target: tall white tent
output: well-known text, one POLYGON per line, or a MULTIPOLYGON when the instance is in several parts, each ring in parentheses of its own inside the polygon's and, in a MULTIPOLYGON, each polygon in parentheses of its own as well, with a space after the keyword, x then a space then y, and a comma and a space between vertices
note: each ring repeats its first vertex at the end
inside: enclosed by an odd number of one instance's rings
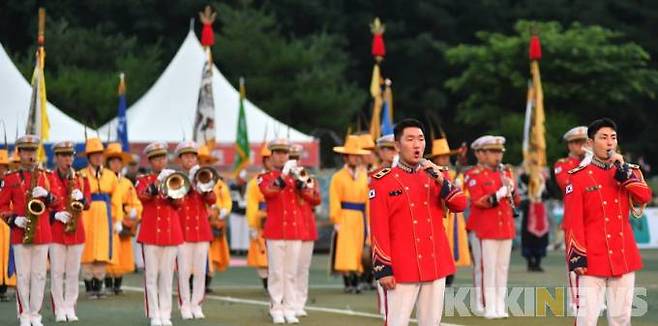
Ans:
MULTIPOLYGON (((201 79, 202 69, 207 57, 202 46, 193 31, 190 31, 173 59, 154 85, 136 102, 127 110, 128 138, 131 143, 146 143, 154 141, 163 141, 172 143, 191 138, 201 79)), ((234 143, 236 138, 239 102, 239 93, 220 72, 217 67, 213 65, 213 77, 212 81, 216 124, 216 143, 234 143)), ((259 143, 265 139, 271 140, 277 137, 289 137, 290 141, 300 143, 312 143, 314 139, 272 118, 249 101, 245 101, 245 112, 250 143, 259 143), (267 129, 266 139, 264 134, 267 129)), ((108 127, 117 128, 117 117, 100 128, 100 134, 106 134, 108 127)))
MULTIPOLYGON (((28 82, 13 63, 2 45, 0 43, 0 116, 5 122, 9 139, 13 139, 15 134, 22 135, 25 131, 32 89, 28 82), (18 126, 18 132, 15 131, 18 126)), ((77 142, 84 142, 84 125, 71 118, 48 101, 47 110, 50 123, 50 137, 47 143, 53 143, 66 140, 77 142)))

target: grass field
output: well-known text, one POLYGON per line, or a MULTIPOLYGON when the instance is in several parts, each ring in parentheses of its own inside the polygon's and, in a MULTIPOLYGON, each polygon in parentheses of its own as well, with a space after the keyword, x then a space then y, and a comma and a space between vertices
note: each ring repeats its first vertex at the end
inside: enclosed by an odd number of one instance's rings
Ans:
MULTIPOLYGON (((254 270, 244 267, 233 267, 224 273, 217 275, 213 281, 214 294, 206 298, 204 309, 207 319, 202 321, 181 321, 175 307, 173 313, 173 324, 198 326, 213 325, 266 325, 271 323, 268 314, 267 299, 254 270)), ((377 317, 375 292, 371 291, 358 295, 343 295, 341 280, 327 275, 327 255, 315 255, 311 275, 311 286, 308 312, 309 316, 301 320, 303 325, 382 325, 382 320, 377 317)), ((142 274, 131 274, 126 278, 126 294, 98 301, 85 299, 83 292, 78 305, 78 314, 81 320, 75 325, 113 326, 148 325, 143 313, 142 274)), ((564 264, 560 254, 552 251, 544 261, 545 273, 527 273, 524 261, 517 250, 513 252, 509 278, 510 286, 539 287, 561 287, 565 285, 564 264)), ((648 311, 644 316, 633 318, 633 325, 658 325, 658 250, 646 250, 642 252, 645 268, 636 275, 636 286, 647 288, 648 311)), ((541 325, 570 325, 574 320, 570 317, 556 317, 551 315, 549 310, 549 317, 514 317, 504 320, 490 321, 477 317, 444 317, 443 322, 447 324, 470 325, 527 325, 531 323, 541 323, 541 325)), ((14 302, 0 303, 0 325, 16 325, 14 302)), ((471 285, 471 268, 461 268, 458 273, 455 282, 455 290, 471 285)), ((49 299, 47 299, 42 310, 45 325, 55 324, 50 308, 49 299)), ((523 299, 519 302, 523 308, 523 299)), ((602 318, 600 324, 606 323, 602 318)))

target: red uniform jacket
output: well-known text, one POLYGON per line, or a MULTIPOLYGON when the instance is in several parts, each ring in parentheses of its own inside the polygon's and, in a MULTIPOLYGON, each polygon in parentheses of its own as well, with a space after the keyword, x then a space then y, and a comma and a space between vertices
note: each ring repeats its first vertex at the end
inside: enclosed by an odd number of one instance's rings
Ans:
MULTIPOLYGON (((0 215, 11 227, 11 233, 10 235, 12 244, 23 244, 24 229, 18 227, 13 223, 13 219, 18 216, 25 216, 26 206, 26 201, 31 183, 32 175, 30 171, 21 169, 7 174, 4 178, 4 185, 0 193, 0 215)), ((49 195, 43 199, 47 207, 45 211, 39 216, 38 223, 35 230, 35 235, 33 244, 49 244, 52 240, 49 212, 61 210, 62 205, 50 191, 49 172, 41 169, 38 173, 38 180, 36 184, 44 188, 49 191, 49 195)))
POLYGON ((266 201, 267 219, 264 226, 263 235, 264 239, 289 240, 302 240, 302 225, 303 217, 299 205, 299 192, 296 188, 294 179, 290 176, 285 176, 279 171, 270 171, 260 175, 258 181, 259 187, 266 201))
POLYGON ((432 281, 454 273, 455 269, 453 258, 443 226, 443 219, 446 207, 454 212, 462 212, 466 206, 466 197, 458 187, 452 185, 447 179, 440 185, 423 172, 408 172, 398 167, 385 168, 374 174, 371 180, 369 193, 370 203, 370 222, 374 272, 376 278, 393 275, 397 281, 410 283, 432 281))
POLYGON ((579 165, 580 161, 579 159, 572 156, 567 156, 569 157, 559 159, 554 165, 554 170, 555 180, 563 195, 568 182, 569 176, 568 171, 569 171, 575 168, 579 165))
POLYGON ((157 175, 153 174, 138 177, 136 183, 136 190, 138 197, 143 205, 142 219, 139 234, 137 240, 138 242, 151 245, 166 246, 180 245, 183 241, 183 236, 181 228, 181 224, 177 210, 180 203, 169 198, 167 198, 158 193, 153 194, 153 190, 157 185, 157 175))
MULTIPOLYGON (((76 231, 69 233, 65 232, 65 224, 53 218, 56 211, 50 213, 53 217, 51 220, 52 242, 65 245, 70 245, 83 244, 85 241, 85 233, 82 216, 79 216, 76 223, 76 231)), ((61 176, 58 170, 49 174, 50 179, 51 191, 61 202, 63 211, 67 209, 66 204, 66 199, 71 193, 67 194, 68 182, 67 176, 61 176)), ((78 173, 75 173, 72 189, 77 189, 81 191, 84 197, 82 201, 86 209, 88 209, 91 199, 90 187, 87 179, 82 176, 78 173)))
POLYGON ((304 189, 301 193, 299 204, 300 206, 300 211, 302 215, 301 228, 300 226, 301 238, 304 241, 315 241, 318 237, 314 211, 314 207, 321 203, 321 198, 318 188, 319 184, 316 181, 316 186, 312 189, 304 189))
POLYGON ((181 228, 183 232, 183 238, 185 242, 209 242, 213 240, 213 237, 209 220, 208 207, 216 203, 216 196, 213 191, 203 194, 191 189, 183 199, 178 211, 181 223, 181 228))
POLYGON ((648 203, 652 197, 651 190, 644 181, 641 173, 637 168, 632 168, 632 176, 621 183, 614 178, 617 168, 613 167, 601 168, 593 163, 585 167, 572 170, 564 196, 565 212, 564 228, 565 232, 566 254, 570 271, 580 267, 587 267, 586 275, 606 277, 619 276, 640 269, 642 263, 629 220, 630 201, 637 206, 648 203))
MULTIPOLYGON (((468 178, 466 185, 470 195, 471 203, 471 207, 469 219, 467 223, 467 229, 474 231, 479 239, 513 239, 515 236, 515 225, 512 206, 508 198, 504 198, 498 201, 495 194, 503 185, 501 177, 501 172, 484 166, 478 166, 469 171, 468 178)), ((507 169, 504 174, 513 180, 511 171, 507 169)), ((515 205, 520 204, 520 198, 516 195, 514 196, 515 205)))

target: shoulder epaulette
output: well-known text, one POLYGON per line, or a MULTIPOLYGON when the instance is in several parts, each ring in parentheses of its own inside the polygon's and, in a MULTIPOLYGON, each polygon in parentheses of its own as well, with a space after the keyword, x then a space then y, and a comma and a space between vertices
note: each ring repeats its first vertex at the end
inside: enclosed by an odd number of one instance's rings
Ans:
POLYGON ((640 166, 636 164, 630 164, 629 162, 628 166, 633 169, 640 169, 640 166))
POLYGON ((380 179, 384 177, 385 176, 390 173, 391 169, 392 168, 383 168, 374 174, 373 177, 375 179, 380 179))
POLYGON ((569 174, 574 174, 582 170, 587 166, 585 165, 580 165, 574 168, 569 170, 568 173, 569 174))

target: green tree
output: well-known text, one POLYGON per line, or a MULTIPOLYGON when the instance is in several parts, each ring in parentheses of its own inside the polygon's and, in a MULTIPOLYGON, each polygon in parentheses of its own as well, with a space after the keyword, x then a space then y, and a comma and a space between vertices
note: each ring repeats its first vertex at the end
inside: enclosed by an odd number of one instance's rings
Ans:
MULTIPOLYGON (((560 137, 569 128, 578 124, 585 124, 593 119, 603 116, 610 116, 619 119, 620 125, 648 114, 647 110, 638 104, 647 99, 654 99, 658 83, 658 71, 648 66, 650 58, 647 52, 635 43, 622 41, 620 33, 598 26, 584 26, 576 22, 565 28, 558 22, 539 22, 519 21, 515 26, 516 33, 512 35, 484 32, 476 33, 480 43, 476 45, 459 45, 446 51, 446 58, 449 63, 462 69, 462 73, 447 80, 445 86, 459 98, 456 120, 468 127, 481 126, 492 132, 506 135, 513 147, 509 154, 514 162, 519 162, 521 155, 520 147, 515 145, 521 143, 523 119, 529 74, 528 47, 531 26, 536 27, 542 40, 543 57, 540 65, 547 117, 547 136, 550 159, 555 159, 561 154, 560 137), (620 108, 625 109, 622 116, 620 108)), ((629 132, 625 135, 633 142, 639 134, 629 132)))
MULTIPOLYGON (((266 10, 245 7, 238 9, 219 3, 218 8, 220 24, 217 41, 213 51, 220 68, 235 86, 240 76, 245 76, 247 84, 248 98, 270 114, 289 124, 309 133, 316 128, 328 128, 341 133, 356 111, 363 105, 367 93, 345 79, 345 75, 349 60, 342 48, 341 38, 321 31, 301 38, 289 39, 281 35, 276 23, 277 18, 266 10)), ((285 131, 281 129, 280 133, 284 135, 285 131)))

